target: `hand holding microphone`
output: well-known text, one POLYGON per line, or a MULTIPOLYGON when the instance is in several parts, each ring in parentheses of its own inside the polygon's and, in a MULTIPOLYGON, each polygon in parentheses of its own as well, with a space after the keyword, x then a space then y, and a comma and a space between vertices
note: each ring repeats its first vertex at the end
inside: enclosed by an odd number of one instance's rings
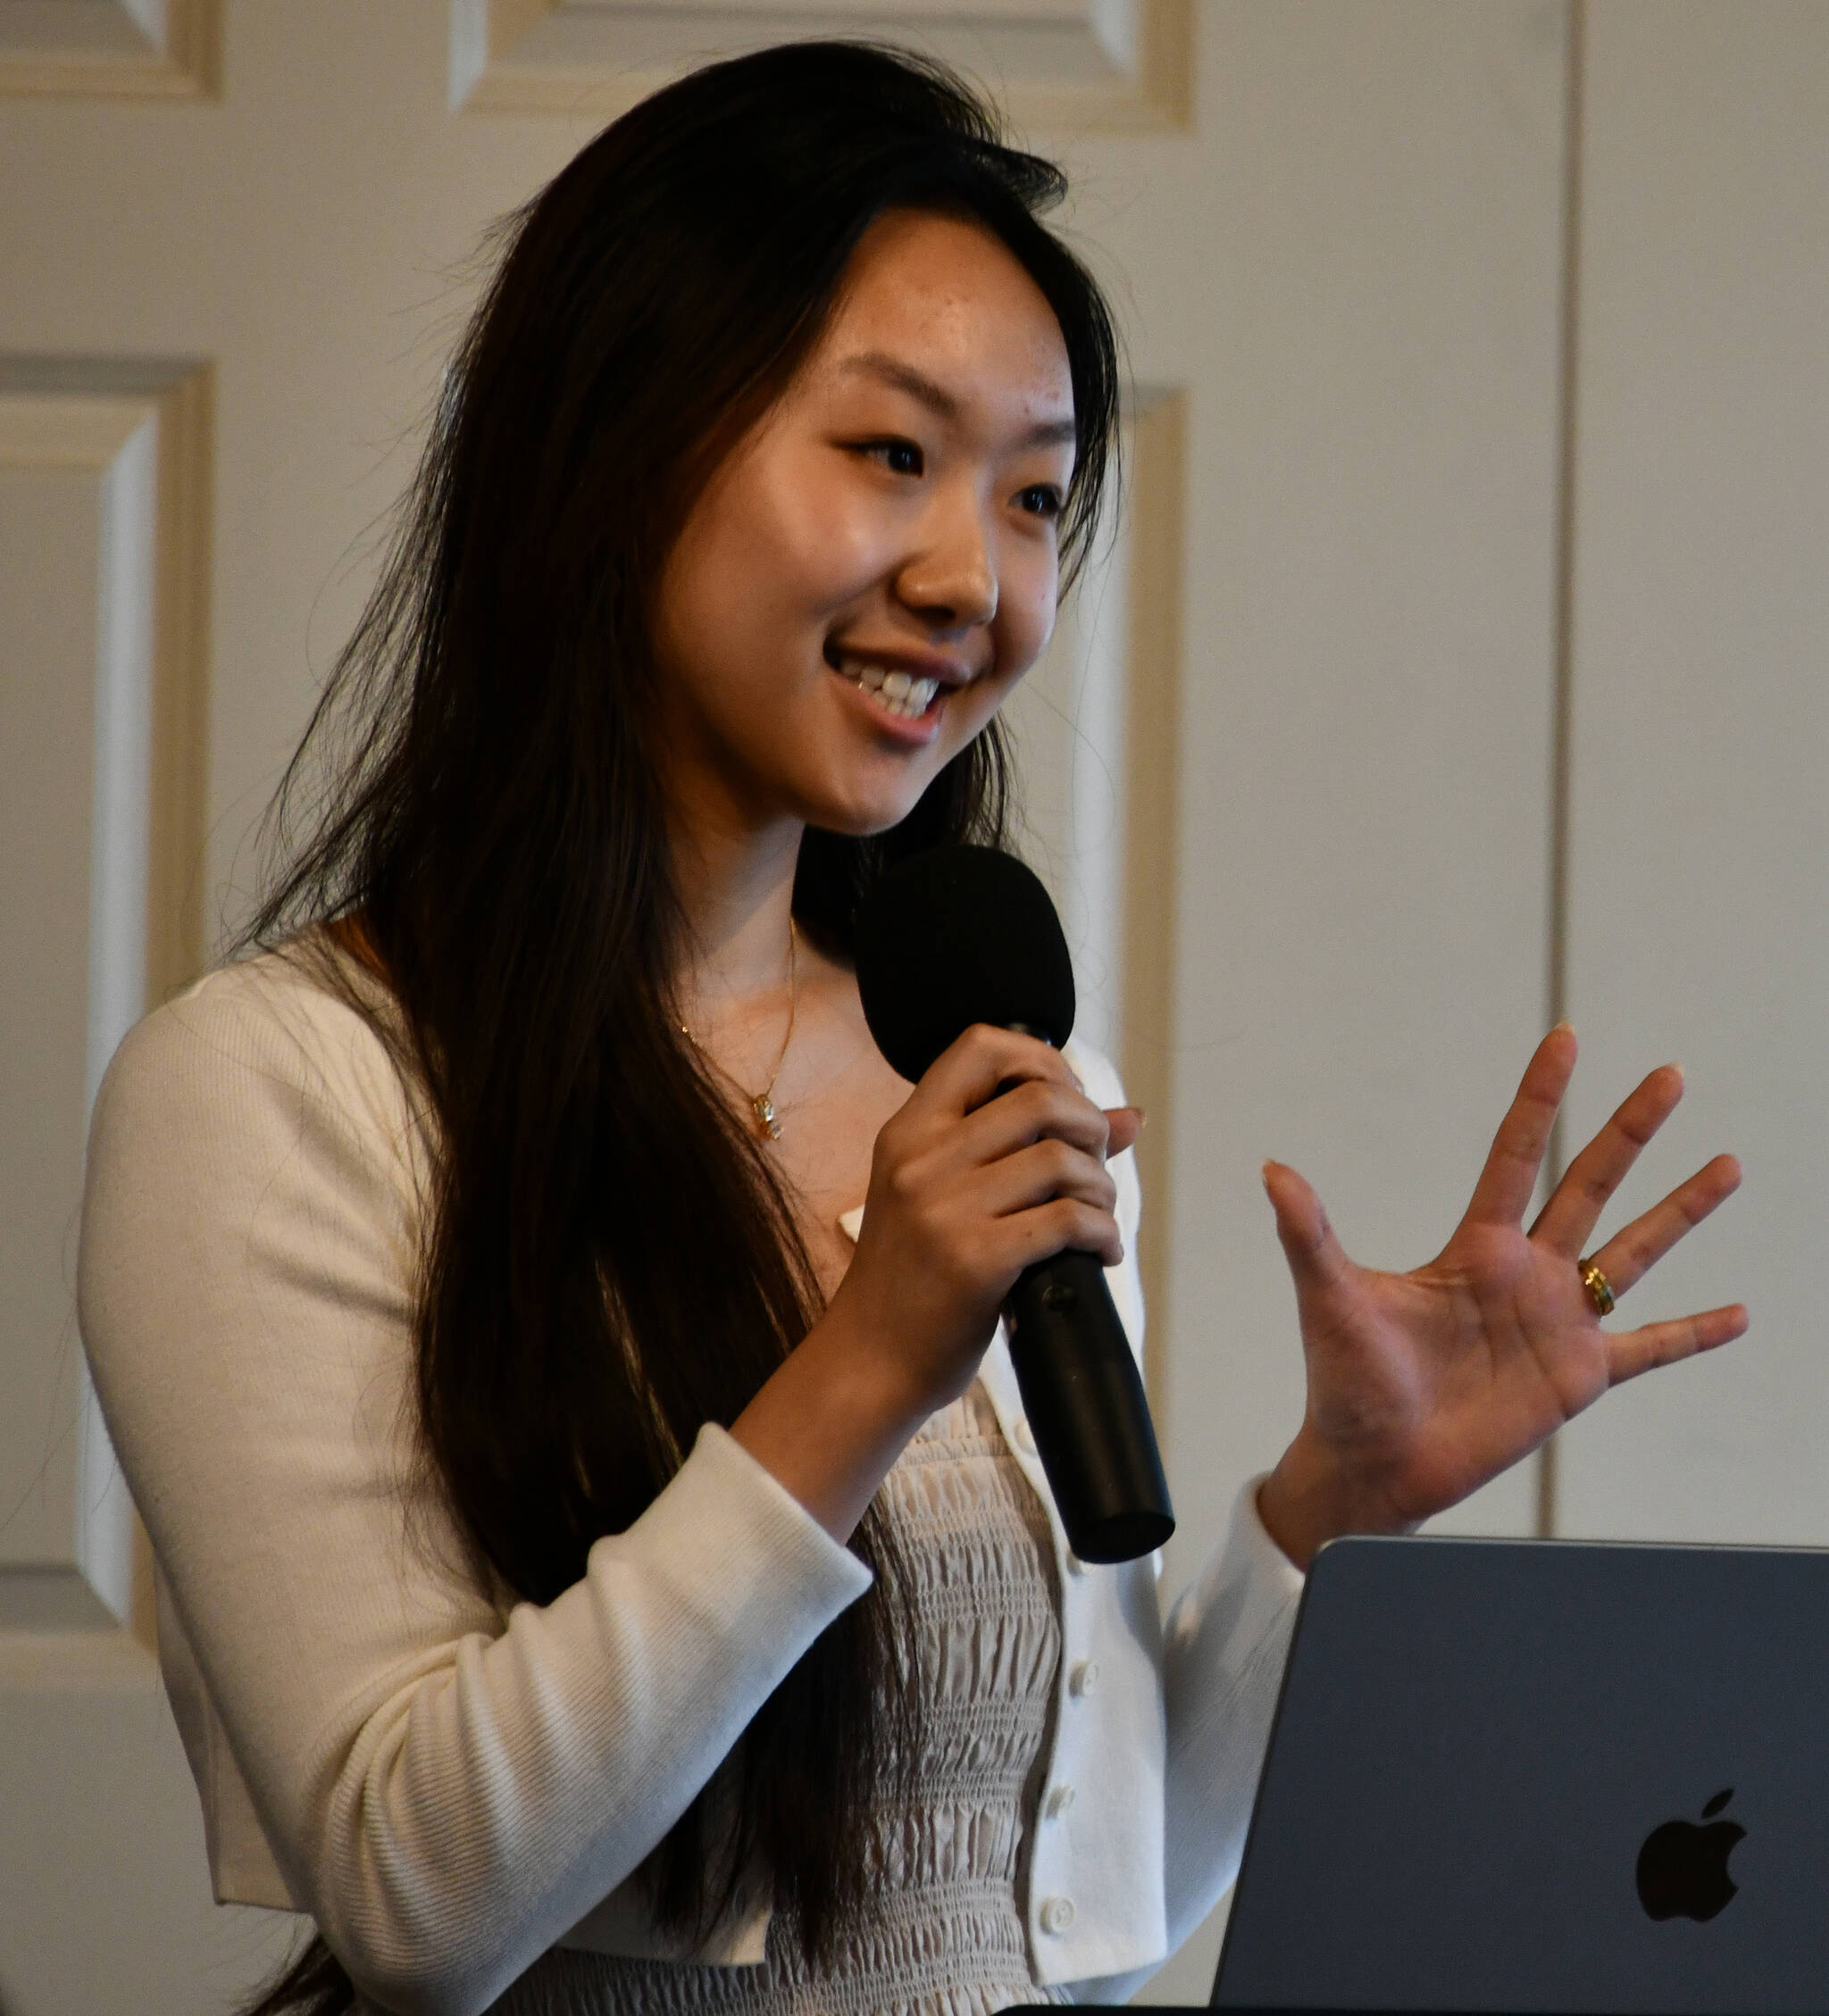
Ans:
MULTIPOLYGON (((1072 1030, 1075 1004, 1070 958, 1053 906, 1038 879, 1019 862, 993 849, 936 848, 891 870, 873 889, 857 922, 856 971, 866 1019, 888 1062, 921 1089, 883 1134, 889 1174, 932 1230, 935 1314, 959 1303, 961 1284, 948 1280, 959 1244, 944 1234, 951 1184, 958 1186, 961 1237, 990 1212, 999 1250, 974 1276, 1006 1282, 1011 1356, 1039 1452, 1074 1553, 1091 1562, 1129 1560, 1163 1545, 1174 1527, 1143 1387, 1103 1274, 1118 1254, 1110 1230, 1111 1179, 1104 1174, 1105 1119, 1078 1094, 1059 1056, 1034 1049, 1036 1039, 1057 1051, 1072 1030)), ((981 1350, 996 1306, 975 1312, 965 1297, 966 1343, 981 1350)))

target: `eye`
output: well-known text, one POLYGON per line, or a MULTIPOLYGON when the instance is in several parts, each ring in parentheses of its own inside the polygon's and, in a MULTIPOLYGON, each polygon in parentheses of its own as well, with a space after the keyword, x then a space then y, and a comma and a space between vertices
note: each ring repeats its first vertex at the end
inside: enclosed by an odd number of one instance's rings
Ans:
POLYGON ((1064 494, 1058 487, 1048 484, 1028 486, 1017 494, 1016 501, 1020 509, 1030 514, 1049 520, 1058 520, 1064 509, 1064 494))
POLYGON ((905 438, 892 437, 858 444, 860 452, 878 461, 891 472, 898 475, 919 476, 924 472, 924 459, 919 445, 905 438))

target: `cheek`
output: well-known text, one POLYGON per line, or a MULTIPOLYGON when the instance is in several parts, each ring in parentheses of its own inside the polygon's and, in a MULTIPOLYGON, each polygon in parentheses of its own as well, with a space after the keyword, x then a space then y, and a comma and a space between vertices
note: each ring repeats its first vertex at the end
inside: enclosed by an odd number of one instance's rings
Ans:
POLYGON ((692 514, 669 562, 661 600, 669 628, 682 656, 755 658, 759 642, 789 636, 845 588, 867 557, 863 530, 826 486, 810 481, 798 456, 779 452, 756 454, 729 471, 692 514))
POLYGON ((1000 674, 1006 672, 1012 682, 1031 668, 1049 643, 1056 620, 1059 583, 1057 562, 1052 553, 1024 553, 1006 562, 1002 571, 998 625, 998 663, 1000 674))
POLYGON ((843 481, 835 481, 829 468, 807 469, 795 457, 783 457, 753 495, 747 521, 751 541, 745 571, 768 603, 790 619, 796 614, 816 620, 853 599, 883 570, 883 525, 843 481))

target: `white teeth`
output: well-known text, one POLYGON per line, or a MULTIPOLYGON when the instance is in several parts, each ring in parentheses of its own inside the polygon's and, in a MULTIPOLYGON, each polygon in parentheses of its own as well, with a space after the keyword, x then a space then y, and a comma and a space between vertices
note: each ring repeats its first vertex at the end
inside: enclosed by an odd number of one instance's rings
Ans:
POLYGON ((885 710, 899 717, 911 718, 924 713, 938 692, 940 681, 931 677, 915 677, 900 669, 887 670, 877 664, 853 659, 839 659, 836 669, 868 691, 885 710))

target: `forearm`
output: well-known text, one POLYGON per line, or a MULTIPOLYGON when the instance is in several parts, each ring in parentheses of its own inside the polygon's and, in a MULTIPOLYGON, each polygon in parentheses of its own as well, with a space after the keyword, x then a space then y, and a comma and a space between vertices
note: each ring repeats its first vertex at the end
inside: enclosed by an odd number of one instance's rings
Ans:
POLYGON ((739 1740, 753 1714, 834 1615, 866 1587, 868 1577, 714 1429, 708 1429, 674 1481, 628 1532, 597 1543, 584 1578, 548 1606, 517 1605, 504 1632, 427 1650, 421 1670, 372 1681, 377 1699, 347 1717, 348 1737, 292 1750, 285 1790, 289 1845, 313 1856, 308 1893, 331 1944, 388 2007, 455 2012, 478 2010, 638 1868, 739 1740))
POLYGON ((884 1477, 936 1403, 901 1380, 855 1330, 852 1318, 841 1305, 833 1306, 760 1390, 731 1426, 732 1437, 839 1542, 846 1541, 863 1517, 884 1477))

